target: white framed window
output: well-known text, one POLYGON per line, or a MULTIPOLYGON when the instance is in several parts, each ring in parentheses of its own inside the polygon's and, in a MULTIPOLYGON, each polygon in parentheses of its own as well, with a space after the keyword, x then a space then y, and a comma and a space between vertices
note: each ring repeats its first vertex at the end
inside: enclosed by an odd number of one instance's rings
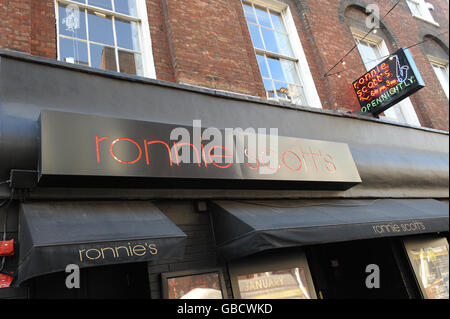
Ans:
POLYGON ((440 25, 435 21, 431 12, 433 9, 434 11, 434 6, 430 3, 425 0, 406 0, 407 3, 410 9, 413 16, 419 19, 435 25, 438 26, 440 25))
POLYGON ((447 99, 449 99, 449 65, 448 61, 441 60, 433 57, 432 56, 428 56, 428 58, 432 66, 437 78, 439 81, 446 95, 447 99))
POLYGON ((58 60, 71 63, 79 64, 101 69, 141 76, 155 78, 155 74, 146 6, 144 0, 55 0, 57 32, 58 60))
MULTIPOLYGON (((367 71, 368 71, 384 60, 389 55, 389 51, 383 39, 372 35, 370 35, 364 38, 365 34, 359 30, 352 29, 353 34, 360 54, 367 71)), ((397 122, 420 126, 420 123, 416 114, 413 106, 409 98, 406 98, 390 108, 384 111, 385 117, 386 118, 397 122)))
POLYGON ((322 107, 299 37, 288 6, 283 3, 272 0, 243 0, 242 4, 259 67, 268 99, 285 100, 297 105, 302 105, 320 108, 322 107))

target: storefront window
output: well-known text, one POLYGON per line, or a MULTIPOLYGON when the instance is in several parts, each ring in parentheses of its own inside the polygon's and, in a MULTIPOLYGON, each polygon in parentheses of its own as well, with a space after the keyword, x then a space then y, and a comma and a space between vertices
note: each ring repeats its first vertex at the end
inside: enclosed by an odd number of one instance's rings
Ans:
POLYGON ((191 271, 172 273, 163 273, 162 278, 163 296, 167 299, 226 299, 226 291, 221 271, 219 270, 207 270, 209 271, 191 272, 191 271))
POLYGON ((282 249, 278 250, 265 252, 236 260, 229 264, 229 270, 234 299, 316 299, 317 297, 305 253, 299 249, 282 249))
POLYGON ((421 239, 405 240, 405 247, 407 251, 411 265, 413 269, 425 299, 449 299, 449 248, 447 240, 444 238, 439 239, 423 240, 421 239))
POLYGON ((290 269, 244 275, 238 276, 238 281, 240 293, 242 299, 312 299, 308 290, 304 269, 300 267, 290 269))

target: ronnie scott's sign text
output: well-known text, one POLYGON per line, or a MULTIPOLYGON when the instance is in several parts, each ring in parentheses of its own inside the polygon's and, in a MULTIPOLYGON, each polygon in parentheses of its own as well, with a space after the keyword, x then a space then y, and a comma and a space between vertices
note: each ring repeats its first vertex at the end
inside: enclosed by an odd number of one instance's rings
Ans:
POLYGON ((296 138, 277 136, 277 129, 231 129, 201 128, 201 121, 194 121, 192 126, 178 126, 161 123, 130 120, 43 110, 40 118, 41 142, 39 181, 42 185, 50 185, 57 181, 57 185, 148 188, 249 188, 272 189, 276 188, 307 189, 347 189, 361 181, 347 144, 296 138), (66 135, 66 131, 72 133, 69 140, 66 135))
POLYGON ((401 49, 396 52, 355 81, 353 83, 353 87, 361 107, 361 111, 365 113, 380 114, 392 106, 424 87, 425 85, 408 49, 401 49))

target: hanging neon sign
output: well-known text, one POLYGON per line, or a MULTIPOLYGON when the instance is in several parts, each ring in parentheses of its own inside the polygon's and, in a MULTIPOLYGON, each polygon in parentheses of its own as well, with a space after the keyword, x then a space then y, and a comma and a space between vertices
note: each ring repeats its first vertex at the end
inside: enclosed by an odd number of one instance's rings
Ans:
POLYGON ((402 48, 363 75, 352 84, 361 107, 361 112, 378 115, 407 97, 426 86, 421 76, 408 49, 402 48))

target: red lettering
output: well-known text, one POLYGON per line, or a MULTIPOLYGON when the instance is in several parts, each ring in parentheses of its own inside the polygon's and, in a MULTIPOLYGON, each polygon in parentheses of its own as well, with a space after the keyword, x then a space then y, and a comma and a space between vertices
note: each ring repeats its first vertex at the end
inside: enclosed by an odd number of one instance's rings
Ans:
POLYGON ((97 135, 96 138, 96 148, 97 158, 97 162, 100 163, 99 145, 99 142, 105 139, 109 139, 111 137, 102 137, 99 139, 97 135))
POLYGON ((226 148, 222 146, 213 146, 209 151, 208 153, 209 159, 216 167, 223 168, 227 168, 233 164, 232 162, 231 162, 224 166, 222 166, 216 163, 212 158, 212 157, 217 158, 232 158, 231 152, 226 148), (225 155, 221 154, 222 155, 212 155, 212 152, 218 148, 219 148, 225 151, 225 155), (227 153, 227 152, 231 155, 226 155, 227 153))
POLYGON ((289 169, 293 171, 300 171, 302 167, 302 161, 300 157, 295 153, 291 151, 287 151, 282 154, 282 161, 285 166, 289 169), (293 168, 288 165, 285 161, 285 155, 288 154, 293 154, 299 161, 299 167, 296 169, 293 168))
POLYGON ((205 164, 205 168, 207 168, 208 164, 207 163, 205 151, 205 148, 203 144, 201 144, 202 150, 202 154, 203 160, 205 164))
POLYGON ((142 155, 142 150, 138 143, 131 139, 127 138, 118 138, 113 141, 110 146, 110 152, 114 159, 123 164, 133 164, 139 161, 142 155), (119 141, 123 141, 122 140, 131 142, 132 143, 138 147, 139 153, 138 157, 134 160, 129 162, 120 160, 114 153, 113 150, 114 145, 119 141))
POLYGON ((280 164, 277 168, 272 168, 266 165, 265 161, 262 158, 261 160, 261 155, 263 155, 267 154, 267 152, 271 153, 275 153, 277 156, 278 158, 278 153, 277 153, 273 150, 271 149, 269 149, 260 153, 260 161, 262 164, 264 166, 270 170, 276 171, 277 170, 280 168, 280 164))
POLYGON ((325 154, 323 158, 326 163, 332 166, 331 169, 327 164, 326 169, 331 173, 335 173, 337 170, 336 165, 335 167, 334 161, 331 155, 327 154, 325 154))
POLYGON ((194 145, 191 143, 179 143, 179 144, 175 142, 174 145, 175 145, 175 149, 177 156, 177 166, 179 166, 178 157, 178 147, 185 146, 192 146, 196 153, 197 161, 199 168, 201 165, 201 161, 198 150, 195 145, 194 145))
POLYGON ((146 161, 147 165, 149 165, 149 160, 148 145, 156 144, 157 143, 165 145, 168 151, 170 163, 171 166, 173 166, 172 156, 171 154, 171 150, 168 144, 162 141, 157 140, 146 142, 148 141, 144 140, 145 149, 146 161))
POLYGON ((316 170, 317 172, 318 170, 317 163, 316 163, 314 155, 315 156, 322 156, 321 152, 317 153, 312 152, 311 147, 309 147, 309 153, 304 153, 301 147, 300 146, 300 151, 303 158, 305 160, 306 168, 307 170, 307 164, 305 157, 305 155, 310 155, 311 157, 316 170))
POLYGON ((173 142, 173 146, 175 151, 176 161, 178 167, 179 165, 178 151, 176 142, 173 142))
MULTIPOLYGON (((257 165, 256 167, 252 167, 249 162, 246 162, 247 166, 251 169, 255 170, 259 168, 260 167, 260 163, 257 158, 248 154, 249 149, 247 147, 244 151, 245 155, 249 158, 255 161, 257 165)), ((255 153, 256 155, 256 150, 255 153)))

